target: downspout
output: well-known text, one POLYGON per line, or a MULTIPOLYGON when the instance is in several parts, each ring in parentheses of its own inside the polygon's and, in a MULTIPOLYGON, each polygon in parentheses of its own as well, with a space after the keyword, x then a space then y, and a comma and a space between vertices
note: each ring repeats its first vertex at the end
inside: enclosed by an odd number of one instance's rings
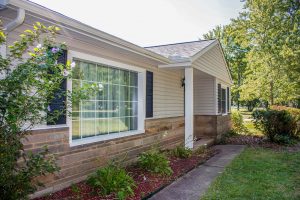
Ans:
MULTIPOLYGON (((6 25, 5 25, 3 29, 6 35, 10 32, 12 31, 24 22, 25 16, 25 10, 21 8, 18 8, 17 12, 17 16, 14 20, 10 22, 6 25)), ((7 6, 9 2, 8 0, 0 0, 0 11, 7 8, 7 6)), ((2 44, 1 47, 1 55, 4 59, 6 56, 6 44, 2 44)))

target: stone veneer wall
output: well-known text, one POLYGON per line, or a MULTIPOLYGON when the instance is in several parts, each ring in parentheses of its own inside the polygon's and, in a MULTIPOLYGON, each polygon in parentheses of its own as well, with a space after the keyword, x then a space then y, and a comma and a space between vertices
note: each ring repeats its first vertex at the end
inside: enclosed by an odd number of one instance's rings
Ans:
POLYGON ((39 178, 46 185, 37 192, 32 197, 42 196, 41 195, 59 190, 69 186, 74 183, 84 180, 87 176, 93 172, 99 167, 105 165, 110 159, 122 159, 126 158, 124 165, 132 162, 136 160, 138 154, 149 149, 154 145, 158 144, 164 148, 170 148, 184 142, 184 117, 172 117, 174 118, 152 119, 147 119, 145 122, 145 133, 111 140, 71 147, 69 145, 69 128, 55 128, 43 130, 38 130, 32 131, 32 133, 24 143, 26 150, 36 152, 40 151, 44 145, 48 146, 49 151, 57 156, 57 162, 61 169, 58 173, 39 178))
POLYGON ((199 138, 214 138, 218 140, 220 139, 222 135, 231 129, 231 125, 230 114, 228 115, 195 115, 194 118, 194 137, 199 138))

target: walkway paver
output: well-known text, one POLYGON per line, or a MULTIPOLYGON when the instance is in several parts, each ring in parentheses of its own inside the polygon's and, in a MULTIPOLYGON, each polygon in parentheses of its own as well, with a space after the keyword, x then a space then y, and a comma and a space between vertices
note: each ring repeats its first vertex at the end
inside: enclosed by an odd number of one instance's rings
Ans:
POLYGON ((235 157, 241 153, 245 146, 243 145, 217 145, 213 148, 219 149, 220 153, 208 160, 205 164, 201 165, 195 169, 185 175, 165 188, 161 191, 149 199, 151 200, 199 200, 201 196, 203 196, 205 192, 213 181, 235 157))

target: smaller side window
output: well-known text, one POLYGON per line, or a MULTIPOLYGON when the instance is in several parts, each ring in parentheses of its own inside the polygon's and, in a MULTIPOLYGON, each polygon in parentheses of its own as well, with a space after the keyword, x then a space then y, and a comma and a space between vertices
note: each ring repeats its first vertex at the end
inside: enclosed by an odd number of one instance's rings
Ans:
POLYGON ((221 98, 222 96, 221 91, 222 87, 221 89, 221 84, 218 84, 218 95, 217 99, 218 103, 217 101, 218 105, 218 113, 221 113, 222 109, 221 111, 222 104, 221 106, 221 98))
POLYGON ((222 101, 221 99, 222 103, 222 114, 226 113, 226 89, 222 88, 222 92, 221 94, 222 98, 221 96, 222 101))
POLYGON ((231 106, 230 95, 230 89, 231 88, 227 87, 227 111, 230 112, 231 108, 230 110, 231 106))

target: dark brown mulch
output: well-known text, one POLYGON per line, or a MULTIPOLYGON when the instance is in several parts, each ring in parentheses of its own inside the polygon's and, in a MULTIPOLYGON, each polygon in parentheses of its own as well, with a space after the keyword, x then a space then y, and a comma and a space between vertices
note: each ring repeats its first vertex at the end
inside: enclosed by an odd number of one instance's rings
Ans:
MULTIPOLYGON (((215 149, 208 149, 203 152, 204 153, 194 154, 190 157, 185 159, 180 159, 175 157, 169 156, 170 165, 174 173, 170 176, 161 176, 150 173, 142 169, 135 165, 130 166, 126 169, 135 181, 137 186, 134 191, 134 196, 127 198, 127 200, 139 200, 144 198, 148 196, 154 192, 169 184, 192 169, 196 167, 218 153, 215 149)), ((86 200, 102 200, 117 199, 115 195, 102 196, 98 196, 94 193, 92 188, 84 181, 79 183, 60 191, 56 192, 52 194, 41 198, 37 198, 36 200, 71 200, 75 199, 86 200), (76 188, 76 192, 75 193, 74 188, 76 188)))

